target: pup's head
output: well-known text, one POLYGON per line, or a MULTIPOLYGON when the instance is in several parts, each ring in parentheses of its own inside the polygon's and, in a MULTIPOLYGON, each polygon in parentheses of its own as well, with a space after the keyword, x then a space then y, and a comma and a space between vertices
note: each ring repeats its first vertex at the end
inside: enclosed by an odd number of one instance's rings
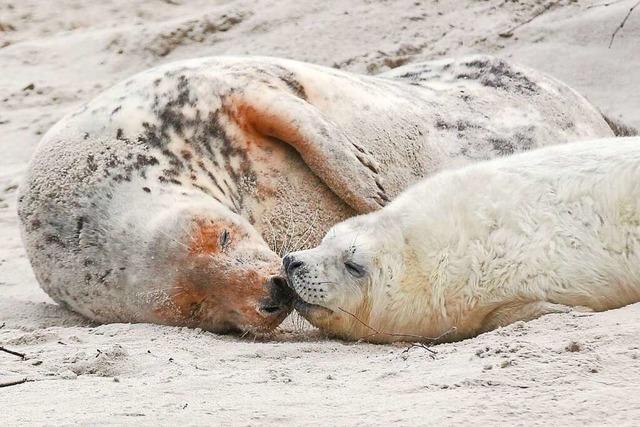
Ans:
MULTIPOLYGON (((386 313, 400 297, 397 289, 403 276, 403 260, 404 240, 397 226, 380 215, 371 214, 350 219, 333 227, 318 247, 289 254, 283 259, 283 269, 289 284, 298 295, 294 303, 296 310, 312 324, 334 335, 350 339, 367 338, 375 332, 364 324, 375 328, 387 318, 386 313)), ((381 336, 372 340, 384 340, 381 336)))

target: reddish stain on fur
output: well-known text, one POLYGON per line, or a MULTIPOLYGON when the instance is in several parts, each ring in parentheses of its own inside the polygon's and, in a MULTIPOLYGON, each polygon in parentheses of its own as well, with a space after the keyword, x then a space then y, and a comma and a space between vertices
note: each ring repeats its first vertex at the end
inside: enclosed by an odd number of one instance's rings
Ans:
POLYGON ((165 323, 175 325, 186 325, 215 331, 233 326, 239 327, 250 325, 255 328, 268 330, 276 326, 281 319, 271 319, 261 316, 256 309, 258 303, 268 296, 268 290, 265 284, 269 277, 252 270, 227 270, 218 274, 212 269, 203 269, 206 273, 195 271, 188 272, 178 279, 173 287, 168 301, 155 309, 156 315, 165 323))
POLYGON ((190 241, 188 245, 190 255, 212 253, 217 253, 220 249, 220 236, 224 229, 215 223, 202 220, 198 220, 192 232, 190 241))
POLYGON ((249 137, 250 141, 259 143, 265 140, 265 137, 273 137, 285 142, 290 145, 294 146, 298 151, 308 145, 309 142, 304 139, 298 126, 281 115, 267 109, 260 109, 256 106, 244 100, 236 98, 232 98, 226 109, 228 115, 249 137))
POLYGON ((204 219, 196 219, 193 230, 190 235, 190 239, 188 246, 190 255, 209 254, 220 252, 223 249, 220 247, 222 234, 226 231, 229 235, 229 239, 233 241, 236 239, 242 238, 246 235, 239 228, 232 224, 220 224, 216 222, 204 219))
POLYGON ((156 316, 164 323, 175 325, 185 325, 216 331, 220 331, 234 327, 251 326, 255 328, 267 330, 277 326, 280 320, 264 317, 256 310, 260 303, 269 297, 270 290, 267 284, 269 277, 277 270, 278 260, 274 255, 274 265, 252 259, 251 254, 241 247, 235 248, 234 242, 247 237, 246 233, 236 225, 199 218, 194 220, 194 224, 188 235, 187 253, 175 260, 177 273, 174 284, 170 288, 169 299, 155 309, 156 316), (229 235, 229 245, 221 249, 221 236, 225 230, 229 235), (247 261, 239 263, 237 258, 242 258, 247 261))
POLYGON ((207 294, 202 286, 194 286, 193 283, 186 282, 178 283, 174 286, 174 290, 170 296, 170 303, 156 309, 156 314, 166 322, 172 324, 183 324, 191 326, 196 325, 202 313, 203 307, 207 299, 207 294))

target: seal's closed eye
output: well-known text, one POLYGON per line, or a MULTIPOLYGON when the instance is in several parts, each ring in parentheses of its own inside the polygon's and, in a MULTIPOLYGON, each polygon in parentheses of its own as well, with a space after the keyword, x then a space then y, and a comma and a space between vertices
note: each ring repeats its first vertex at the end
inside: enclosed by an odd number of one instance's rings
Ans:
POLYGON ((365 275, 366 271, 363 266, 357 264, 352 261, 346 261, 344 264, 347 271, 353 276, 357 278, 361 278, 365 275))
POLYGON ((227 246, 230 241, 230 235, 228 231, 228 230, 225 229, 220 235, 219 241, 220 243, 220 247, 223 249, 227 246))

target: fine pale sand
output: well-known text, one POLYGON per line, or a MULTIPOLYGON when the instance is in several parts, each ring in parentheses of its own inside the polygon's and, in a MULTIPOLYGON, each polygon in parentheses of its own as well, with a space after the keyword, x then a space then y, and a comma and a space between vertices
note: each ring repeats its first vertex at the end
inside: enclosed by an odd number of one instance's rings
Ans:
POLYGON ((92 325, 55 305, 38 287, 21 245, 16 214, 16 189, 40 136, 62 116, 107 87, 140 70, 177 59, 220 54, 254 54, 286 57, 364 73, 376 73, 405 63, 470 53, 492 53, 547 72, 572 85, 610 117, 640 128, 640 7, 630 16, 609 47, 611 37, 636 1, 475 0, 445 1, 292 0, 280 1, 128 0, 3 0, 0 4, 0 302, 0 346, 26 354, 26 360, 0 351, 0 384, 27 379, 26 383, 0 388, 0 425, 33 424, 251 425, 260 424, 428 424, 480 423, 519 425, 636 425, 640 420, 640 308, 638 304, 604 313, 553 315, 528 323, 518 323, 467 341, 436 346, 434 358, 425 349, 350 343, 325 339, 316 331, 287 322, 270 340, 256 341, 215 335, 197 330, 140 324, 92 325))

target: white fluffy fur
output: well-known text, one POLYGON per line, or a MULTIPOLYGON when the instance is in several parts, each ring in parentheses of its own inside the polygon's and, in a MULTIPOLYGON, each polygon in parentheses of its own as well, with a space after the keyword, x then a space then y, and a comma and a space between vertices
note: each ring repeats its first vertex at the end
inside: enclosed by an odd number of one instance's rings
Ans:
POLYGON ((519 320, 528 320, 547 313, 566 311, 573 307, 601 310, 617 308, 640 300, 640 137, 619 139, 606 139, 551 147, 441 173, 416 184, 381 211, 350 219, 335 226, 317 248, 292 254, 293 259, 304 263, 290 275, 290 281, 305 301, 331 309, 333 313, 311 309, 303 313, 312 323, 333 333, 347 337, 389 341, 404 338, 373 332, 343 310, 349 312, 379 331, 426 336, 437 336, 452 328, 450 339, 467 337, 519 320), (356 278, 344 267, 347 260, 365 268, 365 277, 356 278))

